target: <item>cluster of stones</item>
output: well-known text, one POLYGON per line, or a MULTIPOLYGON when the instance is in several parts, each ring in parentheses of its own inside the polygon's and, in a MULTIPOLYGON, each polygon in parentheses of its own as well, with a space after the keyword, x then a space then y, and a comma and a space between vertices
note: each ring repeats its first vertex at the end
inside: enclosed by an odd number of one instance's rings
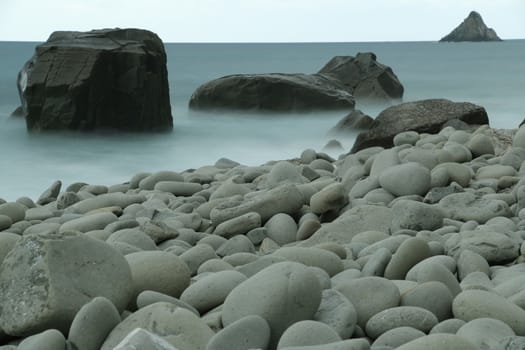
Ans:
POLYGON ((313 150, 305 150, 299 158, 250 167, 223 158, 214 165, 177 173, 170 171, 137 174, 127 183, 109 186, 74 183, 64 190, 57 181, 35 203, 26 197, 0 205, 0 333, 1 349, 60 349, 97 350, 123 349, 236 350, 256 349, 302 350, 523 349, 525 345, 525 176, 525 127, 509 133, 511 141, 493 138, 494 130, 484 126, 470 132, 447 127, 436 134, 400 133, 394 139, 394 148, 370 147, 336 160, 313 150))

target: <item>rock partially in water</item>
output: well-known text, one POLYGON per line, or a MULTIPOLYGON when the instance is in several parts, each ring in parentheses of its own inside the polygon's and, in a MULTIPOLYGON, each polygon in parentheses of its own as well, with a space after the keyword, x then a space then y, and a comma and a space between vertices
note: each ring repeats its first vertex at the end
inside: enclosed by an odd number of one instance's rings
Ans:
POLYGON ((111 129, 131 131, 163 131, 172 129, 172 121, 166 63, 166 55, 162 41, 156 34, 145 30, 135 29, 104 29, 87 32, 60 31, 52 33, 48 40, 37 47, 34 55, 24 66, 18 75, 18 87, 23 111, 26 117, 27 128, 31 131, 54 130, 78 130, 111 129))
POLYGON ((486 26, 480 14, 473 10, 466 19, 450 33, 441 39, 440 42, 454 42, 471 41, 475 42, 484 41, 502 41, 493 29, 486 26))
POLYGON ((428 99, 413 102, 409 102, 390 107, 381 112, 377 117, 368 131, 359 134, 351 151, 353 153, 366 148, 374 146, 381 146, 387 148, 393 147, 393 140, 396 135, 402 132, 410 130, 420 133, 437 133, 448 120, 455 119, 459 119, 467 123, 472 124, 480 125, 489 123, 487 112, 483 107, 471 103, 463 102, 454 102, 444 99, 428 99))

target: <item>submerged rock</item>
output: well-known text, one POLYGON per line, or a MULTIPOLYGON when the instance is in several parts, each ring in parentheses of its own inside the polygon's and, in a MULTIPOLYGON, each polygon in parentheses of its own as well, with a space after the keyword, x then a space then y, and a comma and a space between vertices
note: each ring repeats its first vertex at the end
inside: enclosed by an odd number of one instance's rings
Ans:
POLYGON ((440 42, 450 42, 473 41, 475 42, 480 41, 502 41, 493 29, 486 26, 480 14, 473 10, 466 19, 450 33, 441 39, 440 42))
POLYGON ((300 73, 292 74, 278 73, 256 74, 241 74, 225 76, 208 82, 200 86, 192 95, 189 104, 191 109, 218 109, 222 108, 248 110, 275 111, 284 111, 354 109, 354 96, 364 99, 387 101, 402 98, 404 89, 402 85, 390 67, 380 64, 373 53, 358 53, 356 57, 350 56, 337 56, 330 61, 316 74, 304 74, 300 73))
POLYGON ((112 129, 132 131, 155 131, 172 130, 172 121, 166 63, 166 54, 161 39, 155 34, 146 30, 134 29, 103 29, 86 32, 76 32, 60 31, 52 33, 46 42, 36 47, 35 55, 24 65, 18 76, 18 87, 23 111, 26 117, 27 128, 31 131, 52 130, 77 130, 112 129))

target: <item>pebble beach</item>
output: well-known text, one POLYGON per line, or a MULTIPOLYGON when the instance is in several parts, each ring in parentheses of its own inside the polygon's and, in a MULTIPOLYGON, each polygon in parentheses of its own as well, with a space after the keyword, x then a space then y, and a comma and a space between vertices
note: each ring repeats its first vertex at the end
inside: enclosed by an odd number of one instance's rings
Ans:
POLYGON ((180 172, 170 170, 132 174, 128 182, 120 184, 53 183, 39 198, 21 197, 13 202, 0 201, 0 344, 0 350, 68 350, 129 350, 133 349, 184 350, 414 350, 525 349, 525 165, 525 129, 501 130, 485 126, 459 131, 448 125, 437 134, 399 133, 394 139, 394 148, 372 147, 336 158, 309 148, 293 159, 268 162, 259 166, 245 166, 224 157, 213 164, 180 172))

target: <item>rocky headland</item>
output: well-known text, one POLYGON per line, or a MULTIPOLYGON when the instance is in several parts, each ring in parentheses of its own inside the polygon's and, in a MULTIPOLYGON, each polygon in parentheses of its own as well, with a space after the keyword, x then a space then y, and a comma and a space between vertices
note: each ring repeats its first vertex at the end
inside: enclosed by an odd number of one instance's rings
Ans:
POLYGON ((338 56, 333 58, 318 72, 314 74, 297 73, 293 74, 278 73, 260 74, 240 74, 225 76, 208 82, 200 86, 192 95, 189 102, 189 108, 202 110, 211 109, 223 109, 269 111, 302 111, 344 109, 349 110, 354 108, 355 100, 388 103, 402 98, 404 88, 391 68, 378 62, 375 53, 359 53, 355 56, 338 56))
POLYGON ((295 159, 268 162, 259 166, 245 166, 225 158, 197 169, 134 174, 127 183, 109 185, 74 183, 64 189, 58 180, 35 201, 26 197, 0 204, 0 334, 1 349, 87 349, 242 350, 251 349, 310 350, 523 349, 525 345, 525 126, 517 130, 496 130, 484 125, 464 131, 448 125, 435 132, 400 131, 394 136, 391 147, 373 145, 335 159, 309 148, 295 159))
POLYGON ((52 33, 46 42, 36 47, 34 56, 24 65, 18 76, 18 88, 22 107, 18 109, 15 114, 25 116, 28 131, 60 130, 76 130, 87 131, 105 129, 131 131, 164 131, 173 129, 164 45, 159 37, 150 31, 138 29, 102 29, 85 32, 60 31, 52 33))
POLYGON ((441 39, 440 42, 457 42, 470 41, 474 42, 487 41, 502 41, 502 39, 498 37, 494 29, 487 27, 479 13, 473 10, 464 21, 450 33, 441 39))

